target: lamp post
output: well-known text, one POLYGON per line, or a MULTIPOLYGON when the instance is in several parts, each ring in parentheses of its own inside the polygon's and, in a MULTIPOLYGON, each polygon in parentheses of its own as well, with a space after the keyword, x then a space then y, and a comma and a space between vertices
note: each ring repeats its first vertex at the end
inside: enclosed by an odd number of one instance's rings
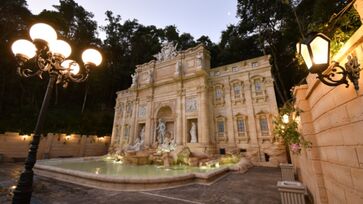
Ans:
POLYGON ((65 88, 70 81, 77 82, 77 83, 84 82, 88 77, 91 68, 101 65, 102 59, 101 53, 94 49, 88 49, 83 52, 82 55, 83 66, 81 66, 75 61, 67 58, 71 53, 71 47, 67 42, 57 39, 57 32, 50 26, 43 23, 37 23, 32 26, 29 31, 30 37, 33 42, 23 39, 18 40, 13 43, 11 48, 17 60, 18 64, 17 72, 21 77, 30 78, 28 77, 39 76, 41 79, 43 73, 49 73, 49 79, 47 88, 37 120, 33 137, 25 164, 25 170, 20 176, 18 183, 14 191, 13 203, 30 203, 32 192, 33 174, 33 168, 36 162, 36 157, 42 129, 50 100, 54 85, 55 84, 62 84, 65 88), (31 60, 36 62, 36 67, 27 66, 26 62, 31 60))
POLYGON ((297 43, 297 52, 301 54, 310 73, 318 74, 317 78, 323 83, 329 86, 337 86, 343 84, 345 84, 348 88, 349 86, 348 78, 353 84, 356 91, 360 90, 359 89, 360 67, 356 56, 350 55, 347 58, 348 60, 343 68, 338 62, 330 62, 330 39, 322 33, 318 33, 316 34, 312 34, 308 37, 304 39, 301 43, 297 43))

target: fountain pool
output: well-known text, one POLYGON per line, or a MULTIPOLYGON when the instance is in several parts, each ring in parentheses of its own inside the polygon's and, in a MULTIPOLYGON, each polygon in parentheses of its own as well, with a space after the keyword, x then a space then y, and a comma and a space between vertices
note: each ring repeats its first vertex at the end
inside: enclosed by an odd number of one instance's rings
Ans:
POLYGON ((142 165, 138 166, 132 165, 125 165, 120 163, 116 163, 112 160, 110 160, 105 157, 87 157, 85 158, 53 159, 38 161, 35 167, 35 173, 38 175, 76 184, 98 188, 112 190, 131 191, 169 188, 192 183, 197 183, 208 184, 226 173, 230 170, 230 165, 222 165, 218 167, 210 168, 191 167, 189 166, 172 166, 168 168, 163 166, 149 165, 142 165))

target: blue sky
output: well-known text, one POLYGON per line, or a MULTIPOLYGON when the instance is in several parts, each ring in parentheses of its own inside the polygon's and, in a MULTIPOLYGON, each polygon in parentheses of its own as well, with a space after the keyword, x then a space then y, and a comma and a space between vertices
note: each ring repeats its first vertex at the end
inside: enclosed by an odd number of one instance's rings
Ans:
MULTIPOLYGON (((192 34, 196 40, 202 35, 208 35, 212 41, 218 43, 220 40, 221 31, 226 29, 227 25, 237 23, 236 10, 237 0, 75 0, 76 2, 95 15, 94 19, 97 21, 98 25, 105 25, 105 12, 110 9, 115 15, 118 14, 121 16, 123 21, 129 19, 137 19, 142 25, 155 25, 158 27, 162 28, 168 25, 176 25, 180 33, 186 32, 192 34)), ((44 9, 53 9, 52 5, 58 4, 59 0, 27 0, 28 7, 34 14, 38 14, 44 9)), ((98 37, 105 38, 104 34, 100 32, 100 36, 98 37)))

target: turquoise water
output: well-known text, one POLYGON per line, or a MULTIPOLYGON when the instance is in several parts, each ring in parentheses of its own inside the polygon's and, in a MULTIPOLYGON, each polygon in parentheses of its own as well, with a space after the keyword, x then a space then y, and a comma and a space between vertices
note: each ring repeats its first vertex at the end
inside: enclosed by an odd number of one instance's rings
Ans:
POLYGON ((80 171, 102 175, 115 176, 122 176, 143 178, 158 177, 162 176, 163 177, 183 175, 191 173, 204 173, 212 171, 225 167, 226 166, 221 166, 217 168, 209 168, 203 169, 198 167, 180 166, 171 166, 170 168, 166 168, 162 166, 150 165, 139 165, 139 166, 116 163, 110 160, 92 160, 90 161, 66 161, 59 163, 43 163, 43 165, 48 165, 62 168, 67 169, 80 171))

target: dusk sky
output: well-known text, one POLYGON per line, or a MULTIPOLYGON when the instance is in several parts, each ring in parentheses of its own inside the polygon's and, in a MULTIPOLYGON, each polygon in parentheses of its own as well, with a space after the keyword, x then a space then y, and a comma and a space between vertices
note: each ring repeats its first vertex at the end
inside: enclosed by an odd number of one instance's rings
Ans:
MULTIPOLYGON (((163 28, 167 25, 176 25, 180 33, 186 32, 191 34, 196 40, 202 35, 208 35, 212 41, 218 43, 220 40, 221 31, 226 29, 227 25, 237 23, 236 10, 237 0, 163 0, 75 0, 76 2, 95 15, 94 18, 97 22, 99 26, 107 24, 104 22, 106 10, 111 10, 115 15, 119 14, 123 21, 129 19, 137 19, 142 25, 154 25, 160 28, 163 28)), ((59 0, 27 0, 29 8, 34 14, 38 14, 44 9, 49 10, 54 8, 51 6, 59 4, 59 0)), ((106 36, 99 31, 100 36, 103 40, 106 36)))

